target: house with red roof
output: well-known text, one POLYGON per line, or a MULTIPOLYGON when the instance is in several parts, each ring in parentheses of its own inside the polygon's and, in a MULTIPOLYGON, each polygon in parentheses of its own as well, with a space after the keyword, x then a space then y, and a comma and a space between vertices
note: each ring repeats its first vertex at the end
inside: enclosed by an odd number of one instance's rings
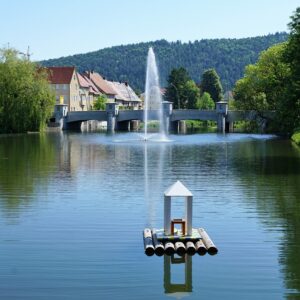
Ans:
POLYGON ((121 82, 107 81, 107 85, 108 83, 116 92, 115 98, 115 102, 124 107, 130 107, 134 109, 139 109, 137 108, 141 107, 142 103, 141 99, 140 99, 126 81, 125 83, 121 82))
POLYGON ((102 94, 106 96, 109 100, 117 103, 122 106, 127 107, 137 108, 141 106, 141 101, 128 84, 129 83, 113 82, 109 81, 104 78, 97 72, 90 71, 80 74, 76 71, 75 67, 63 66, 64 67, 55 66, 47 68, 49 72, 49 81, 53 90, 54 90, 56 97, 56 104, 64 104, 68 105, 68 111, 83 111, 92 110, 94 102, 102 94))
POLYGON ((85 78, 86 77, 93 82, 93 83, 101 93, 106 95, 109 99, 115 99, 115 97, 117 94, 117 93, 107 82, 99 73, 92 71, 88 71, 84 73, 85 78))
POLYGON ((98 97, 101 93, 89 78, 79 73, 77 73, 78 80, 79 84, 79 94, 81 103, 83 106, 83 110, 92 110, 94 102, 98 97))
POLYGON ((48 67, 49 75, 49 81, 54 92, 56 96, 56 104, 64 104, 68 105, 68 111, 76 111, 87 110, 85 104, 81 100, 79 91, 80 91, 79 83, 75 67, 70 67, 62 66, 64 67, 56 66, 52 67, 48 67))

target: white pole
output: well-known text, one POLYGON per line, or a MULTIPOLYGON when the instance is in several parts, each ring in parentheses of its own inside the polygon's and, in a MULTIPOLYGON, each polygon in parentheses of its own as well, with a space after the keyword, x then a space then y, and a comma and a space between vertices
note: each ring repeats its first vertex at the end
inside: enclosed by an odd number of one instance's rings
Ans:
POLYGON ((165 235, 170 235, 171 233, 170 226, 171 228, 171 197, 169 196, 164 196, 164 231, 165 235))
POLYGON ((187 235, 192 235, 192 207, 193 197, 191 196, 187 196, 186 199, 186 217, 187 231, 187 235))

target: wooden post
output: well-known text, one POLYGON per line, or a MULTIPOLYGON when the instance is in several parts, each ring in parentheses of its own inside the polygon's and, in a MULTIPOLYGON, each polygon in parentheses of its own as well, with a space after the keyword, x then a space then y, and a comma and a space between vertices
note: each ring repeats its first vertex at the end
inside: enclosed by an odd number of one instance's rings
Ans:
POLYGON ((162 242, 158 241, 157 236, 155 232, 155 230, 153 230, 152 233, 152 237, 153 241, 154 249, 156 255, 161 256, 163 255, 165 251, 164 252, 164 247, 162 242))
POLYGON ((184 244, 181 242, 176 242, 175 245, 175 250, 178 255, 182 256, 186 253, 186 249, 184 244))
POLYGON ((171 255, 175 253, 175 248, 173 243, 169 242, 167 242, 164 247, 165 248, 165 252, 167 255, 171 255))
POLYGON ((186 244, 186 250, 187 254, 192 255, 194 255, 196 253, 196 249, 194 243, 190 241, 189 240, 186 244))
POLYGON ((207 252, 211 255, 217 254, 218 250, 217 248, 212 241, 206 232, 203 228, 199 228, 198 230, 202 238, 203 242, 207 249, 207 252))
POLYGON ((148 256, 152 256, 154 253, 155 252, 154 249, 152 238, 151 230, 147 228, 146 228, 143 233, 144 240, 144 244, 145 254, 148 256))
POLYGON ((205 255, 207 252, 207 250, 202 240, 200 240, 196 242, 195 247, 196 245, 196 250, 199 255, 205 255))

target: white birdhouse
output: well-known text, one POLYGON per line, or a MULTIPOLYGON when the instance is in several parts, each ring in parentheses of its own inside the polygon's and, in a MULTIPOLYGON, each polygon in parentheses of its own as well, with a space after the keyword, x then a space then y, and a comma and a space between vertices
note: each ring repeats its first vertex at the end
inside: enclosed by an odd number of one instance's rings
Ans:
POLYGON ((182 228, 181 232, 184 237, 186 235, 191 236, 192 234, 192 209, 193 195, 179 180, 165 191, 164 196, 164 235, 174 235, 174 224, 181 224, 182 228), (185 197, 185 219, 175 219, 171 220, 171 203, 172 197, 185 197))

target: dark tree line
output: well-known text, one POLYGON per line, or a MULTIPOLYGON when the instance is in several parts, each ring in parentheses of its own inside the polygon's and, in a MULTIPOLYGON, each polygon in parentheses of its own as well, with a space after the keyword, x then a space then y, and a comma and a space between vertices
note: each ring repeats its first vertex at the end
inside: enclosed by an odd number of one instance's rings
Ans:
POLYGON ((120 81, 128 81, 133 88, 140 91, 144 91, 145 77, 146 59, 148 48, 152 45, 159 63, 160 77, 162 86, 166 86, 168 76, 173 68, 184 67, 190 75, 191 79, 198 83, 199 81, 199 74, 203 74, 205 70, 212 68, 216 70, 220 77, 224 90, 231 90, 237 80, 243 76, 245 66, 256 62, 258 57, 259 53, 274 44, 286 41, 288 35, 285 33, 277 33, 265 36, 239 39, 221 39, 201 40, 187 43, 175 42, 169 42, 162 40, 152 42, 118 46, 104 49, 98 51, 43 61, 42 64, 46 66, 52 66, 73 65, 77 67, 79 71, 92 70, 96 71, 111 80, 120 81))

